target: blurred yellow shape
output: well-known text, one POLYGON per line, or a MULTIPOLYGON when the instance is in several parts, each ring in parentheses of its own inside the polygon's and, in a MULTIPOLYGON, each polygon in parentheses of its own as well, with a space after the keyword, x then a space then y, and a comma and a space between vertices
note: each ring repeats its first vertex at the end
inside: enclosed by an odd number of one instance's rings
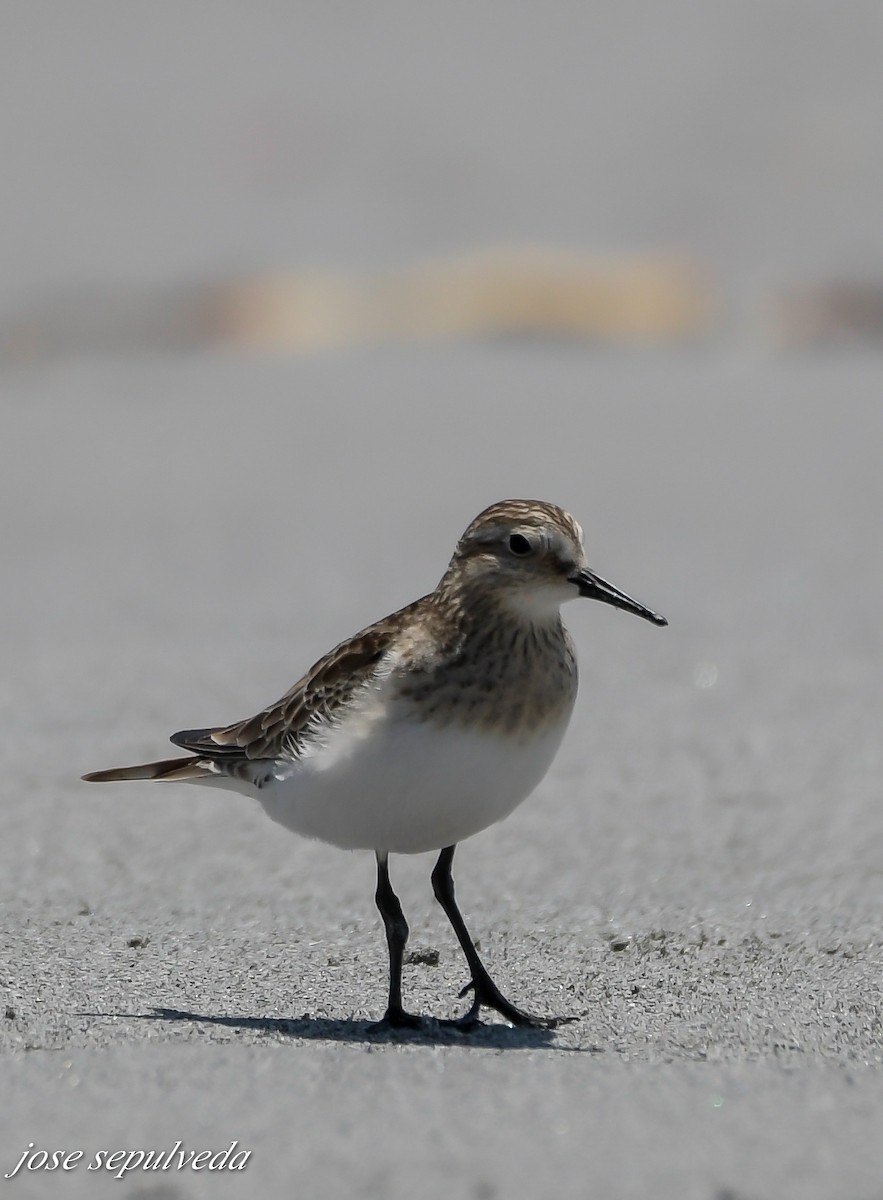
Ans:
POLYGON ((549 336, 615 342, 657 342, 696 336, 707 329, 715 307, 710 289, 693 263, 678 257, 655 255, 603 260, 557 251, 513 247, 436 261, 382 275, 361 277, 319 272, 257 277, 223 285, 214 294, 213 307, 222 340, 246 347, 295 353, 330 349, 353 344, 393 340, 421 340, 504 334, 549 336))

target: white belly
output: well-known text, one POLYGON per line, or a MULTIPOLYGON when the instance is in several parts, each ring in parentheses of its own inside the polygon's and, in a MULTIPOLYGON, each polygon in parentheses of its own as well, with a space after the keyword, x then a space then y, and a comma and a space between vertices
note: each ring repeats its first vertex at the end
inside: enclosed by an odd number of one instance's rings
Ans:
POLYGON ((367 849, 403 853, 419 853, 454 844, 504 818, 535 789, 551 764, 566 728, 569 715, 531 738, 511 737, 397 719, 388 713, 367 721, 351 721, 328 731, 326 740, 297 761, 277 764, 274 777, 258 790, 249 789, 271 818, 295 832, 349 849, 367 849))

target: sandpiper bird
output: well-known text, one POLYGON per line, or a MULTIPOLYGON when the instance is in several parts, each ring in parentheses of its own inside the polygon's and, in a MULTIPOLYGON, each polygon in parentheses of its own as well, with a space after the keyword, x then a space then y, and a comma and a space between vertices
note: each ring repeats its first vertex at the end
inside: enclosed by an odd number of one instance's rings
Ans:
POLYGON ((483 1006, 516 1025, 549 1028, 568 1018, 534 1017, 514 1005, 499 990, 481 960, 456 903, 451 868, 456 844, 509 815, 534 789, 548 770, 568 725, 578 686, 574 645, 560 618, 561 603, 580 596, 596 599, 664 626, 667 622, 596 575, 587 565, 580 525, 558 506, 539 501, 507 500, 488 507, 467 527, 436 590, 343 642, 321 659, 277 702, 255 716, 228 726, 181 731, 170 737, 188 756, 85 775, 86 781, 148 780, 183 781, 232 789, 257 798, 271 818, 295 832, 344 848, 374 850, 377 866, 376 903, 384 923, 389 953, 389 992, 385 1017, 374 1028, 421 1027, 424 1019, 403 1009, 401 979, 408 927, 388 872, 388 854, 441 851, 431 876, 434 893, 452 925, 471 971, 471 1007, 463 1017, 436 1023, 464 1030, 476 1026, 483 1006))

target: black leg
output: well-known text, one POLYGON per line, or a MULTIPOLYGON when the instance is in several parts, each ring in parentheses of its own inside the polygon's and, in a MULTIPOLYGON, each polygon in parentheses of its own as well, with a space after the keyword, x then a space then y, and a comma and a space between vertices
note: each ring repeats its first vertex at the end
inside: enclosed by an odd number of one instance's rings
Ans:
POLYGON ((401 987, 403 956, 409 933, 409 929, 398 898, 391 885, 388 869, 388 859, 386 854, 377 852, 377 884, 375 899, 384 923, 389 953, 389 992, 387 1009, 383 1020, 373 1027, 377 1032, 390 1028, 421 1028, 421 1018, 404 1011, 402 1004, 402 991, 401 987))
POLYGON ((450 921, 465 955, 473 978, 461 995, 472 989, 474 994, 473 1009, 462 1020, 474 1024, 477 1017, 479 1006, 484 1006, 495 1010, 514 1025, 543 1028, 551 1028, 576 1018, 542 1018, 533 1016, 519 1009, 503 996, 491 978, 480 958, 455 900, 454 884, 451 872, 453 858, 456 847, 452 844, 441 851, 431 877, 434 894, 450 921))

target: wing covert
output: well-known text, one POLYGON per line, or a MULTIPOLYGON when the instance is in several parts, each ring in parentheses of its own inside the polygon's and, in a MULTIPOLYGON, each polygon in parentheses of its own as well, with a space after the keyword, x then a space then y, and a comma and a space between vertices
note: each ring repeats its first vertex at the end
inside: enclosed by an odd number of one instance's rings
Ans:
POLYGON ((181 731, 170 736, 172 743, 201 756, 221 761, 237 758, 271 759, 286 755, 298 756, 315 724, 331 722, 356 691, 370 681, 393 642, 398 626, 393 617, 388 617, 341 643, 320 660, 275 703, 253 716, 228 726, 181 731))

